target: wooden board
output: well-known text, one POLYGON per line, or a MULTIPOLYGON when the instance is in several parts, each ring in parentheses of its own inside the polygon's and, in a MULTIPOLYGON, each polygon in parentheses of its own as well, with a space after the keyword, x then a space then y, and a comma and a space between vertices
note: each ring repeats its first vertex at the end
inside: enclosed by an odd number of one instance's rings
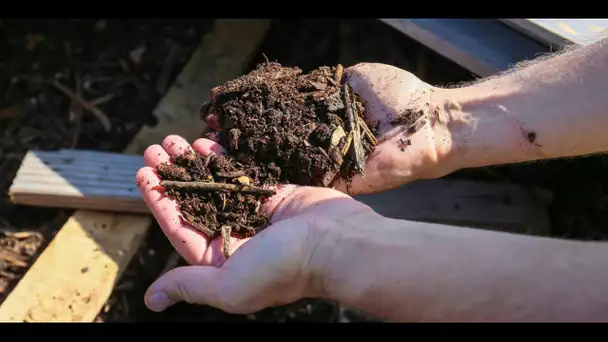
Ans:
MULTIPOLYGON (((544 207, 545 203, 538 198, 537 193, 527 188, 508 184, 490 184, 467 181, 427 180, 417 182, 389 191, 378 194, 356 196, 355 198, 369 205, 383 215, 399 219, 458 224, 504 230, 509 230, 524 233, 532 230, 541 231, 548 229, 548 219, 544 207)), ((142 157, 91 151, 62 150, 55 152, 29 151, 22 164, 10 189, 11 196, 17 203, 51 207, 88 208, 92 209, 140 212, 149 212, 133 183, 132 175, 143 163, 142 157), (100 170, 98 173, 88 174, 85 169, 100 170)))
POLYGON ((602 36, 602 33, 608 31, 608 19, 592 19, 566 18, 564 19, 501 19, 502 22, 539 41, 555 49, 570 43, 573 43, 580 46, 585 46, 592 43, 602 36))
MULTIPOLYGON (((138 216, 90 211, 79 211, 63 226, 51 243, 53 247, 46 249, 0 307, 0 322, 92 321, 109 298, 111 290, 139 246, 152 221, 151 215, 138 216), (86 267, 92 276, 83 277, 81 266, 86 267)), ((212 32, 205 37, 202 45, 190 60, 184 70, 155 111, 160 124, 153 128, 147 127, 142 130, 125 152, 140 155, 149 144, 162 142, 165 136, 174 133, 191 139, 200 135, 206 129, 198 117, 198 106, 209 98, 210 89, 243 73, 250 62, 270 25, 271 20, 231 20, 217 19, 212 32)), ((135 186, 135 173, 130 186, 135 186)))
POLYGON ((9 190, 9 195, 12 201, 17 204, 47 207, 79 209, 90 209, 103 211, 137 213, 149 214, 149 210, 143 201, 134 181, 134 175, 144 164, 143 156, 93 151, 71 150, 60 150, 58 151, 30 151, 26 154, 9 190))
POLYGON ((380 19, 385 23, 479 76, 484 77, 506 70, 511 66, 521 61, 533 59, 539 55, 550 51, 546 46, 512 29, 495 19, 380 19))
POLYGON ((546 206, 551 201, 551 194, 544 190, 508 184, 498 184, 459 180, 455 181, 437 179, 435 180, 420 180, 389 191, 377 194, 355 196, 356 199, 372 207, 382 215, 397 219, 440 223, 513 232, 515 233, 544 235, 549 233, 550 227, 546 206))

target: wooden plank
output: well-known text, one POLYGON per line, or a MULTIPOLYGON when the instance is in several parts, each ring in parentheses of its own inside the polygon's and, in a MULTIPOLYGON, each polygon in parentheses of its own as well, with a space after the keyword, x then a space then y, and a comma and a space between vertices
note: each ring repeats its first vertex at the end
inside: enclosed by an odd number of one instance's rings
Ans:
MULTIPOLYGON (((521 232, 525 232, 532 229, 541 230, 548 228, 548 221, 543 202, 539 200, 535 193, 527 188, 508 184, 489 184, 467 181, 426 180, 417 182, 389 191, 378 194, 356 196, 355 198, 371 206, 380 213, 386 216, 401 219, 469 225, 521 232)), ((150 212, 136 190, 132 192, 123 189, 134 187, 132 175, 143 163, 142 157, 99 152, 62 150, 55 152, 29 151, 24 160, 10 189, 11 196, 16 203, 51 207, 86 208, 103 210, 150 212), (85 168, 103 170, 93 174, 81 172, 85 168), (125 172, 132 177, 125 178, 125 172)))
POLYGON ((500 19, 502 22, 539 41, 546 45, 558 48, 567 44, 572 43, 581 46, 585 46, 590 44, 602 37, 602 33, 608 31, 608 19, 589 19, 573 18, 551 19, 525 19, 519 18, 517 19, 500 19))
POLYGON ((0 322, 24 321, 29 322, 92 322, 111 294, 115 281, 122 273, 135 252, 131 245, 138 245, 143 239, 149 222, 139 216, 111 214, 89 211, 78 211, 66 223, 18 285, 11 293, 0 308, 0 322))
POLYGON ((533 59, 539 54, 549 52, 548 48, 542 44, 514 30, 494 19, 380 19, 385 23, 477 75, 483 77, 489 76, 501 71, 507 70, 513 65, 521 61, 533 59))
POLYGON ((552 197, 547 191, 509 184, 499 184, 460 180, 456 181, 437 179, 435 180, 420 180, 380 194, 355 196, 356 199, 374 208, 378 213, 391 218, 408 220, 440 223, 530 234, 548 234, 550 229, 549 218, 546 211, 546 206, 552 197))
POLYGON ((148 214, 149 210, 143 201, 134 181, 134 176, 138 169, 144 166, 143 156, 93 151, 72 150, 46 151, 37 151, 33 150, 26 154, 9 190, 9 195, 14 203, 19 204, 46 207, 54 207, 76 209, 90 209, 103 211, 137 213, 148 214))
MULTIPOLYGON (((139 216, 89 211, 79 211, 64 225, 51 243, 53 247, 45 250, 0 307, 0 321, 7 322, 35 321, 39 322, 58 321, 92 321, 108 299, 112 288, 138 248, 152 221, 151 215, 139 216), (80 266, 86 267, 92 276, 83 278, 80 266), (93 246, 102 246, 104 252, 93 246)), ((203 39, 203 44, 190 60, 163 100, 159 104, 155 111, 160 123, 155 128, 145 127, 124 152, 140 155, 148 145, 161 142, 165 136, 174 133, 190 139, 197 137, 206 129, 198 117, 198 106, 209 98, 210 89, 243 73, 264 37, 270 25, 271 20, 231 20, 217 19, 212 32, 203 39)), ((132 187, 135 181, 133 172, 132 187)))

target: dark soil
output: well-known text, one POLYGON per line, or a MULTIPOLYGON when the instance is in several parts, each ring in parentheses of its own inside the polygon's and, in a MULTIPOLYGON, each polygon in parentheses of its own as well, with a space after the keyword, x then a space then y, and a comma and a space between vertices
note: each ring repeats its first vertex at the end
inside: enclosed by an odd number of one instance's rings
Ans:
MULTIPOLYGON (((196 229, 204 233, 210 238, 214 238, 220 235, 222 227, 230 227, 230 232, 234 236, 240 238, 252 237, 268 223, 268 216, 259 210, 263 202, 269 197, 269 193, 249 193, 220 190, 214 191, 176 187, 166 189, 166 194, 176 199, 186 222, 196 229)), ((188 151, 182 155, 172 158, 171 164, 166 163, 160 164, 157 168, 158 173, 162 180, 184 182, 204 182, 203 185, 216 186, 223 184, 232 185, 239 191, 251 190, 251 186, 258 185, 260 179, 252 176, 256 169, 247 170, 239 166, 234 159, 221 154, 219 155, 211 154, 205 157, 193 151, 188 151)))
MULTIPOLYGON (((1 19, 0 24, 0 122, 0 303, 4 300, 70 215, 72 211, 14 205, 10 202, 7 192, 24 155, 30 149, 54 150, 61 148, 73 148, 121 152, 144 124, 154 125, 155 121, 152 112, 170 84, 199 45, 203 34, 211 28, 212 20, 174 20, 154 19, 118 20, 94 19, 1 19), (56 81, 89 102, 95 103, 109 121, 111 128, 108 132, 101 121, 53 85, 56 81)), ((152 265, 149 261, 140 273, 152 272, 157 276, 158 270, 149 271, 152 265)), ((154 250, 164 246, 156 244, 154 250)))
POLYGON ((362 168, 357 169, 356 152, 360 148, 360 161, 363 165, 366 157, 375 147, 374 126, 369 128, 363 121, 364 104, 349 86, 342 84, 342 66, 317 68, 304 75, 299 67, 284 67, 277 63, 263 63, 250 73, 214 89, 212 101, 202 106, 200 115, 204 118, 211 114, 217 115, 220 126, 220 142, 239 162, 252 161, 260 172, 256 176, 264 184, 286 183, 315 186, 328 186, 338 173, 347 180, 357 173, 362 173, 362 168))

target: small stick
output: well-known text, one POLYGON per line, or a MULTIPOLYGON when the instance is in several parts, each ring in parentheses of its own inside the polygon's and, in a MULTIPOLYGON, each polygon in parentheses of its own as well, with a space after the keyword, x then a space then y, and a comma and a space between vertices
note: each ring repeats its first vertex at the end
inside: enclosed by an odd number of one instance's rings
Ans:
POLYGON ((406 129, 408 134, 413 134, 417 132, 426 124, 426 120, 424 119, 419 119, 406 129))
POLYGON ((194 222, 194 217, 191 215, 187 213, 183 213, 183 216, 180 216, 185 222, 191 226, 204 234, 208 237, 211 238, 215 237, 215 233, 209 228, 201 224, 194 222))
POLYGON ((258 188, 246 185, 240 185, 224 183, 206 182, 201 181, 185 182, 164 180, 160 183, 160 187, 188 190, 218 191, 243 193, 258 194, 270 196, 276 193, 274 190, 258 188))
POLYGON ((351 130, 347 136, 347 138, 344 146, 342 150, 342 154, 343 156, 346 155, 349 149, 352 142, 353 137, 353 133, 351 130))
POLYGON ((54 87, 60 91, 65 95, 71 99, 77 102, 84 108, 90 111, 100 122, 103 126, 107 133, 112 129, 111 123, 107 116, 100 109, 93 105, 89 102, 85 100, 80 96, 59 82, 55 80, 51 80, 50 82, 54 87))
POLYGON ((241 177, 246 175, 244 171, 235 171, 231 172, 216 172, 216 176, 224 178, 236 178, 241 177))
MULTIPOLYGON (((80 137, 82 133, 82 117, 83 113, 82 106, 77 106, 74 112, 74 120, 76 120, 72 140, 71 148, 75 148, 78 144, 80 137)), ((76 93, 78 96, 82 96, 82 92, 81 79, 77 74, 76 79, 76 93)))
POLYGON ((361 139, 360 132, 358 128, 358 122, 355 118, 356 111, 354 101, 354 90, 347 84, 343 85, 344 91, 344 100, 346 112, 350 130, 353 134, 352 142, 353 148, 351 153, 352 153, 355 164, 355 169, 358 174, 364 175, 364 158, 363 149, 361 143, 361 139))
POLYGON ((220 228, 221 232, 223 250, 223 254, 227 260, 230 256, 231 254, 230 245, 230 235, 232 230, 231 226, 228 226, 224 225, 220 228))
POLYGON ((91 105, 97 106, 111 101, 115 96, 115 94, 111 93, 109 93, 94 100, 90 101, 91 105))
POLYGON ((341 81, 343 74, 343 66, 340 64, 339 63, 336 67, 335 75, 334 76, 334 80, 339 84, 341 81))
POLYGON ((363 132, 366 136, 372 145, 375 146, 377 145, 377 140, 363 119, 359 116, 357 116, 357 119, 361 128, 363 128, 363 132))
POLYGON ((209 153, 206 158, 204 163, 204 167, 208 167, 208 166, 210 162, 211 157, 215 154, 213 153, 209 153))

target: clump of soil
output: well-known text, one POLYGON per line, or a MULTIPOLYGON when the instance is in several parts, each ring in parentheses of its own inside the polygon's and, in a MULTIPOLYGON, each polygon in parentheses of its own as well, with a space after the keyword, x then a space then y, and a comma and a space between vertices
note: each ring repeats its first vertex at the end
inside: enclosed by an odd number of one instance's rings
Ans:
POLYGON ((220 143, 238 160, 252 160, 262 171, 268 174, 264 182, 285 183, 315 186, 328 186, 338 174, 347 181, 356 173, 363 173, 364 160, 374 148, 376 141, 374 134, 376 125, 370 128, 363 121, 364 104, 350 86, 342 83, 342 67, 320 67, 305 75, 298 67, 284 67, 277 63, 263 63, 249 73, 212 90, 212 100, 201 107, 201 116, 206 117, 212 113, 218 116, 220 143))
MULTIPOLYGON (((216 115, 220 142, 228 151, 228 156, 213 156, 208 159, 191 153, 174 159, 173 165, 159 165, 159 173, 163 180, 218 182, 229 182, 234 185, 234 179, 245 180, 243 186, 253 185, 260 187, 287 183, 311 186, 328 186, 339 177, 348 183, 354 174, 364 175, 363 169, 366 159, 377 143, 375 136, 376 125, 368 126, 363 119, 364 104, 349 85, 342 83, 342 67, 320 67, 305 75, 298 67, 284 67, 277 63, 266 62, 260 65, 251 72, 212 90, 211 101, 202 105, 201 117, 205 119, 212 115, 216 115), (240 178, 219 176, 218 172, 238 174, 240 178)), ((215 236, 222 226, 232 227, 232 232, 247 232, 253 234, 266 224, 267 218, 259 211, 260 203, 268 194, 243 194, 241 189, 188 190, 183 187, 170 189, 169 194, 175 197, 187 220, 211 236, 215 236)))
MULTIPOLYGON (((182 214, 181 218, 194 228, 202 232, 210 238, 214 238, 221 235, 227 245, 229 234, 240 238, 251 237, 268 222, 268 216, 263 212, 259 210, 262 204, 270 195, 274 194, 273 190, 259 188, 254 185, 259 182, 253 174, 255 169, 244 170, 238 167, 238 163, 233 158, 223 155, 211 154, 205 157, 193 151, 189 151, 171 159, 171 163, 162 163, 157 166, 157 171, 162 179, 161 186, 169 196, 173 197, 179 204, 182 214)), ((230 254, 229 247, 225 245, 225 253, 230 254)))

